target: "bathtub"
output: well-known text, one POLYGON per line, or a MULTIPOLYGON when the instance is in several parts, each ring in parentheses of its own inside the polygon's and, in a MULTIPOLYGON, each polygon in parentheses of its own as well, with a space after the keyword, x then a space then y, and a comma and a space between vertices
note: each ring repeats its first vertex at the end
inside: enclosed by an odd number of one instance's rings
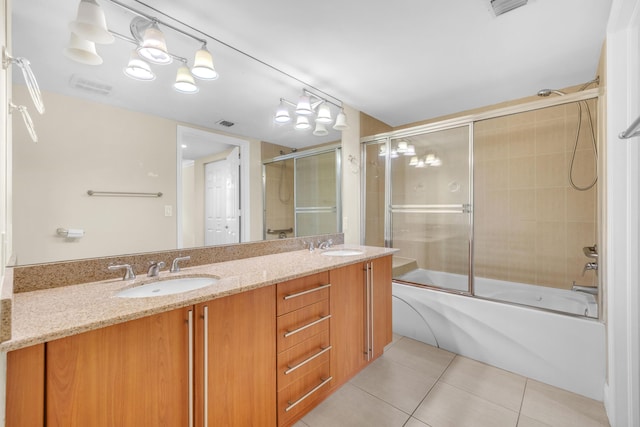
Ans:
MULTIPOLYGON (((598 306, 595 296, 590 294, 561 289, 537 286, 488 278, 476 277, 474 281, 474 294, 481 297, 531 306, 567 313, 598 318, 598 306)), ((468 278, 464 275, 435 271, 418 268, 395 278, 400 280, 423 285, 434 285, 451 290, 467 291, 468 285, 468 278)))
POLYGON ((565 315, 549 311, 503 303, 394 282, 393 287, 393 326, 394 332, 515 373, 601 401, 605 382, 605 326, 595 319, 565 315))

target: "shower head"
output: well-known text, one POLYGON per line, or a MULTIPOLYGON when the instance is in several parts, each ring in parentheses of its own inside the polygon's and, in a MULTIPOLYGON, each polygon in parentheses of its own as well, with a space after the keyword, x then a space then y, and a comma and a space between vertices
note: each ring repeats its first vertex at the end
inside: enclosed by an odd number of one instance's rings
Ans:
POLYGON ((563 92, 558 90, 550 89, 543 89, 539 91, 538 91, 537 95, 542 97, 546 97, 551 95, 553 93, 559 95, 565 95, 567 94, 563 92))

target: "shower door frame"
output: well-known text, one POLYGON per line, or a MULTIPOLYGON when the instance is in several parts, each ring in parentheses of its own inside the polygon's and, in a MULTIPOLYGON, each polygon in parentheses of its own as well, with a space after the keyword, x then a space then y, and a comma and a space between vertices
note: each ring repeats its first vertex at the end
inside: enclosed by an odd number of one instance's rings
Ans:
MULTIPOLYGON (((460 213, 469 214, 468 229, 468 268, 467 272, 468 284, 466 291, 462 291, 438 286, 420 285, 446 292, 474 296, 473 281, 473 122, 457 124, 435 126, 431 129, 425 131, 421 127, 411 128, 403 131, 387 133, 380 137, 361 141, 363 165, 368 164, 366 149, 367 145, 385 145, 385 181, 384 186, 385 190, 384 229, 384 237, 385 247, 393 248, 393 220, 392 213, 399 208, 392 204, 391 159, 391 143, 393 139, 406 138, 466 127, 468 132, 469 175, 468 180, 469 190, 468 203, 462 205, 459 210, 454 210, 459 205, 415 205, 406 209, 405 213, 414 213, 420 211, 419 213, 443 213, 447 214, 460 213)), ((362 245, 364 243, 366 228, 366 212, 362 211, 361 227, 362 245)), ((366 207, 366 191, 361 191, 361 205, 366 207)), ((366 175, 363 170, 361 178, 361 186, 365 190, 366 182, 366 175)))
POLYGON ((293 160, 294 164, 293 168, 294 180, 293 186, 294 222, 294 226, 293 237, 298 237, 297 213, 319 213, 334 212, 336 216, 336 225, 337 233, 342 232, 342 150, 341 144, 331 144, 320 147, 300 152, 296 151, 269 159, 262 161, 262 185, 263 207, 263 240, 267 240, 266 181, 266 165, 279 162, 280 161, 293 160), (297 159, 315 156, 329 153, 335 153, 336 178, 336 204, 335 208, 316 207, 314 208, 297 208, 296 193, 297 186, 296 165, 297 159))
MULTIPOLYGON (((599 87, 576 92, 568 93, 562 97, 547 98, 531 97, 532 101, 509 106, 496 108, 421 125, 361 138, 361 152, 364 166, 366 163, 366 146, 383 142, 390 146, 391 139, 420 135, 467 125, 470 129, 469 137, 471 138, 470 153, 470 200, 471 198, 469 261, 469 292, 462 292, 435 286, 424 286, 443 292, 454 293, 481 299, 491 299, 475 295, 473 283, 474 276, 473 271, 474 252, 473 247, 473 225, 474 221, 473 204, 473 131, 476 122, 567 104, 594 99, 597 101, 598 145, 601 152, 603 147, 599 145, 605 141, 601 136, 604 113, 603 107, 604 101, 604 89, 599 87)), ((386 247, 392 247, 390 208, 390 197, 391 165, 389 160, 390 152, 388 148, 385 160, 385 223, 384 238, 386 247)), ((366 178, 364 170, 361 177, 361 205, 366 207, 366 178)), ((366 228, 366 213, 364 208, 361 212, 361 243, 365 244, 366 228)), ((598 290, 597 303, 599 308, 603 307, 602 280, 598 280, 598 290)), ((603 225, 598 219, 598 240, 603 241, 603 225)), ((598 309, 598 319, 603 319, 604 310, 598 309)), ((564 312, 556 312, 568 316, 585 317, 564 312)), ((495 300, 505 304, 518 305, 509 301, 495 300)), ((554 312, 554 310, 526 306, 530 308, 554 312)), ((599 200, 602 191, 600 186, 597 196, 599 200)), ((598 200, 597 205, 601 207, 602 201, 598 200)), ((599 243, 600 248, 605 247, 599 243)))

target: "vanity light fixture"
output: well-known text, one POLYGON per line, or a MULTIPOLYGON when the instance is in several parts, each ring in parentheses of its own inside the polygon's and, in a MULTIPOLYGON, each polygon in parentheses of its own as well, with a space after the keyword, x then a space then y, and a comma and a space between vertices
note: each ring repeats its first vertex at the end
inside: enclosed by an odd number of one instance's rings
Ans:
POLYGON ((349 128, 346 115, 341 105, 335 103, 304 89, 297 103, 290 102, 284 98, 280 98, 280 103, 277 108, 274 120, 277 124, 284 124, 290 122, 292 118, 289 107, 294 107, 296 116, 295 129, 302 130, 306 130, 312 128, 311 120, 315 121, 315 127, 313 133, 316 136, 325 136, 329 133, 326 126, 333 122, 331 108, 332 105, 340 109, 335 121, 333 129, 341 131, 349 128))

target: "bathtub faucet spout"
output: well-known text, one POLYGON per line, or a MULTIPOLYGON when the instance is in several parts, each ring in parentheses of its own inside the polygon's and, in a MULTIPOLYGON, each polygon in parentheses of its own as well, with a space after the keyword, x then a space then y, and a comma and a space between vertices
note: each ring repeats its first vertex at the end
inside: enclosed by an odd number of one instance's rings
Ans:
POLYGON ((574 281, 572 288, 572 291, 579 292, 581 292, 593 295, 597 295, 598 293, 598 288, 594 286, 584 286, 576 285, 574 281))

